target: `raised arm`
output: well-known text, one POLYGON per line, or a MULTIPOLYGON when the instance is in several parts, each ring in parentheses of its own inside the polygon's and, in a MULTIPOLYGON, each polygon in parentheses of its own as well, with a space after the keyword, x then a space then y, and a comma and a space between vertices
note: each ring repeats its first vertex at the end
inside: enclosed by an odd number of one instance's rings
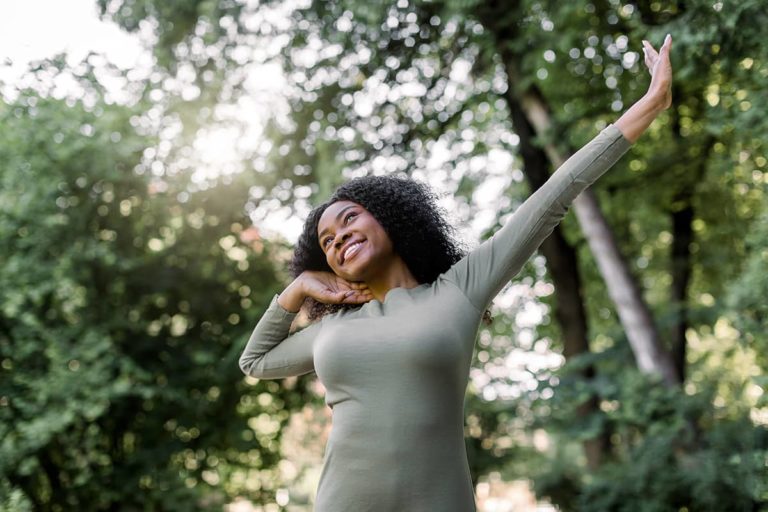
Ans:
POLYGON ((509 220, 492 236, 467 254, 441 276, 458 286, 478 311, 482 312, 509 280, 513 278, 544 240, 562 220, 576 196, 594 182, 612 166, 659 114, 670 105, 671 66, 668 59, 672 38, 668 36, 658 54, 646 43, 646 62, 652 75, 652 81, 647 94, 628 109, 615 123, 607 127, 571 157, 536 191, 517 209, 509 220))
POLYGON ((669 54, 671 50, 672 40, 669 33, 658 53, 648 41, 643 40, 645 59, 645 63, 652 77, 647 93, 627 110, 615 123, 629 141, 633 144, 660 113, 670 107, 672 99, 671 94, 672 70, 669 54))
POLYGON ((314 370, 313 351, 313 344, 321 328, 322 320, 312 324, 299 331, 289 335, 289 329, 298 312, 289 311, 278 303, 278 294, 275 294, 270 304, 255 327, 239 360, 239 365, 244 374, 263 379, 274 379, 305 374, 314 370))
POLYGON ((566 214, 573 199, 613 165, 629 148, 630 144, 615 125, 610 125, 572 156, 535 192, 518 208, 507 222, 489 238, 471 251, 444 273, 443 277, 457 285, 478 311, 482 312, 508 281, 516 275, 528 259, 566 214))

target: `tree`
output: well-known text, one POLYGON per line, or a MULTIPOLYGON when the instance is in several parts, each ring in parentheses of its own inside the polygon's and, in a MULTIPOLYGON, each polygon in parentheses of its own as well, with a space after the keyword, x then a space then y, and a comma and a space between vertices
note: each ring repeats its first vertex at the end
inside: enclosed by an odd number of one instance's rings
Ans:
MULTIPOLYGON (((158 52, 174 53, 178 62, 195 67, 199 59, 182 48, 200 48, 203 41, 214 41, 221 67, 239 70, 231 81, 224 77, 219 100, 228 101, 237 93, 251 48, 266 35, 285 36, 280 59, 292 81, 288 92, 291 114, 287 126, 275 121, 267 132, 273 143, 267 172, 298 186, 314 186, 315 195, 331 188, 337 169, 342 176, 362 172, 424 172, 436 140, 452 153, 442 173, 449 188, 468 205, 476 186, 488 178, 483 157, 492 149, 503 149, 523 159, 530 189, 545 180, 558 154, 569 154, 640 94, 640 60, 630 45, 644 38, 658 41, 667 32, 675 33, 676 107, 633 151, 632 156, 592 188, 614 235, 629 283, 633 280, 654 320, 646 319, 657 354, 670 351, 680 380, 692 369, 686 339, 692 331, 709 329, 726 310, 713 300, 739 272, 747 249, 742 240, 763 207, 764 191, 754 183, 762 180, 765 159, 760 153, 765 120, 757 114, 765 99, 761 89, 766 47, 757 28, 766 15, 756 1, 726 7, 718 2, 635 3, 631 2, 518 2, 502 6, 470 0, 389 5, 349 1, 312 3, 289 14, 293 24, 272 27, 261 14, 282 4, 264 3, 221 18, 217 24, 204 15, 171 45, 155 47, 158 52), (540 111, 548 112, 549 130, 534 121, 540 111), (531 108, 529 91, 540 91, 538 109, 531 108), (334 150, 345 158, 340 163, 327 158, 334 150), (722 26, 744 29, 723 31, 722 26)), ((612 472, 629 471, 634 452, 624 448, 626 442, 640 450, 654 442, 653 425, 669 425, 673 441, 679 417, 668 404, 686 400, 679 389, 658 390, 628 370, 627 329, 611 312, 614 308, 581 231, 569 220, 541 247, 557 290, 559 327, 543 325, 536 332, 564 340, 564 350, 579 375, 565 380, 575 389, 545 382, 561 406, 568 398, 587 406, 578 411, 566 408, 563 417, 595 437, 601 434, 612 472), (623 407, 634 407, 650 392, 661 394, 644 412, 624 423, 623 407)), ((557 494, 573 505, 590 490, 579 470, 569 483, 555 477, 543 493, 557 494)), ((700 404, 684 408, 703 433, 699 440, 724 432, 708 421, 708 409, 700 404)), ((145 16, 161 32, 170 15, 163 9, 131 13, 133 25, 145 16)), ((514 184, 499 212, 499 221, 523 199, 526 191, 514 184)), ((752 487, 733 491, 757 504, 762 495, 752 487)), ((614 503, 636 503, 637 495, 616 493, 614 503)), ((744 420, 728 432, 752 432, 753 425, 744 420)), ((597 490, 610 473, 592 473, 597 490)), ((663 475, 661 468, 648 461, 647 474, 663 475)), ((540 278, 531 264, 520 278, 540 278)), ((712 462, 727 456, 725 450, 710 453, 712 462)), ((701 399, 713 398, 692 382, 701 399)), ((745 479, 725 471, 722 478, 745 479)), ((130 2, 113 2, 117 11, 130 2)), ((549 419, 541 407, 537 420, 549 419)), ((682 451, 699 453, 695 444, 682 451)), ((682 492, 683 501, 695 498, 682 492)), ((499 425, 489 420, 490 431, 499 425)))
POLYGON ((109 509, 200 510, 240 494, 262 502, 273 498, 275 481, 265 477, 258 490, 238 484, 236 475, 248 473, 256 463, 266 472, 279 461, 277 440, 291 410, 314 398, 300 385, 244 381, 236 360, 257 318, 284 277, 275 271, 281 243, 241 237, 250 224, 244 211, 249 177, 220 182, 215 188, 190 192, 190 179, 160 180, 151 157, 157 136, 146 122, 147 105, 140 101, 132 106, 109 104, 88 60, 76 69, 65 69, 62 58, 37 65, 32 86, 0 105, 0 160, 4 161, 0 205, 0 343, 0 510, 105 510, 109 509), (71 97, 56 99, 46 86, 65 73, 80 85, 71 97), (270 402, 257 398, 269 389, 270 402), (252 420, 268 413, 269 422, 252 420))

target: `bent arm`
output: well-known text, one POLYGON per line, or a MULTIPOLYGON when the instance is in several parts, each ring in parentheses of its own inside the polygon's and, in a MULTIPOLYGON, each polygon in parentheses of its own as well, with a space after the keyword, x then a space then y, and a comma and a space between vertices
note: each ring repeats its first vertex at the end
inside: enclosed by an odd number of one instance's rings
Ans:
POLYGON ((536 191, 518 208, 507 222, 490 237, 452 266, 442 277, 458 286, 478 311, 482 312, 508 281, 518 273, 524 264, 567 213, 569 206, 580 192, 588 187, 610 168, 632 145, 615 125, 610 125, 573 155, 536 191))
POLYGON ((262 379, 274 379, 300 375, 314 371, 313 345, 321 327, 321 321, 314 323, 301 330, 289 335, 291 323, 298 313, 286 310, 278 301, 278 294, 275 294, 270 304, 255 327, 239 360, 240 369, 247 375, 262 379))

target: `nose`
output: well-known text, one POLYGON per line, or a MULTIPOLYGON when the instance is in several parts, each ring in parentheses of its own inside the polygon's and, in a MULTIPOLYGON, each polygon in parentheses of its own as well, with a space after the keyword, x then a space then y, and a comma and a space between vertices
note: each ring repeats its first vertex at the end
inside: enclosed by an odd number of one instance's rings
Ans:
POLYGON ((335 243, 337 249, 339 249, 351 235, 350 233, 346 232, 344 232, 341 236, 339 241, 335 243))

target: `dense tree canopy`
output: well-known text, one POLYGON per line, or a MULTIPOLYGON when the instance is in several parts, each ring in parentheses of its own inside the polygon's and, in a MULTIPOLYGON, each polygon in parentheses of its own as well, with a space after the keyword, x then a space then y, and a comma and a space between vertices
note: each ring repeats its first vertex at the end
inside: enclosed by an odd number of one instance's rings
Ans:
POLYGON ((131 33, 142 34, 156 59, 148 76, 124 80, 131 100, 115 104, 100 82, 96 55, 73 70, 56 58, 30 69, 31 84, 0 103, 0 237, 0 363, 0 507, 10 510, 209 509, 242 495, 258 503, 276 503, 280 438, 292 412, 320 399, 313 391, 314 377, 258 382, 243 379, 235 361, 263 308, 286 281, 287 247, 263 237, 260 222, 281 207, 303 215, 345 179, 359 174, 403 173, 427 180, 453 198, 456 220, 466 225, 481 217, 482 237, 489 236, 559 163, 643 94, 648 82, 639 42, 674 34, 674 105, 592 190, 601 213, 653 323, 661 348, 674 362, 681 384, 669 386, 638 369, 627 331, 581 223, 569 215, 494 307, 496 321, 480 331, 467 403, 467 444, 475 481, 496 470, 506 479, 531 478, 537 494, 566 510, 756 510, 768 504, 768 404, 765 393, 768 345, 768 163, 766 156, 768 46, 762 34, 768 15, 761 2, 481 1, 407 2, 309 1, 294 6, 282 2, 97 0, 101 14, 131 33), (258 143, 244 146, 232 171, 200 179, 193 145, 217 128, 228 127, 245 139, 247 120, 230 113, 258 101, 259 65, 279 61, 288 82, 258 143), (82 92, 71 97, 52 93, 54 77, 73 75, 82 92))

